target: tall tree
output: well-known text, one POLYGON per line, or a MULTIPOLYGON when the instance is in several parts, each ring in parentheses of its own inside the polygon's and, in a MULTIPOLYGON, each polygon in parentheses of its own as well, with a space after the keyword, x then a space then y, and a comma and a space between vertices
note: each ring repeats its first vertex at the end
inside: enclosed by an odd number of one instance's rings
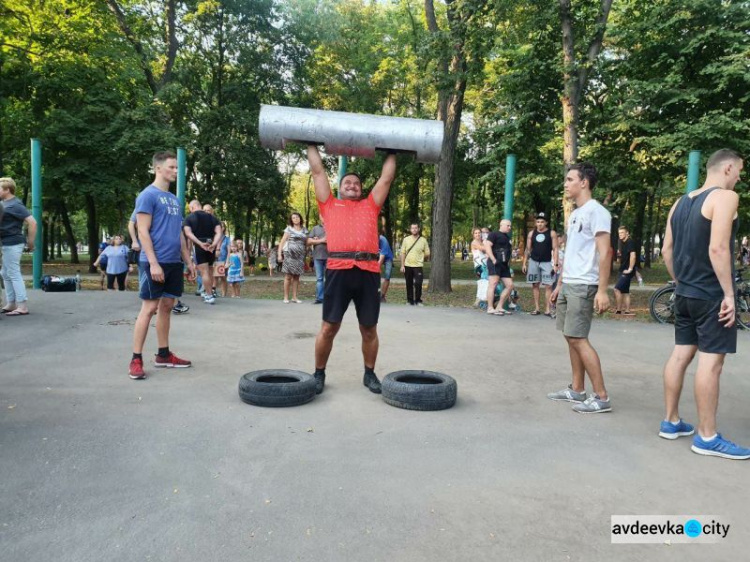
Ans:
MULTIPOLYGON (((563 94, 561 98, 563 119, 563 159, 566 166, 575 163, 578 158, 578 132, 581 98, 587 87, 591 69, 595 64, 601 50, 611 6, 613 0, 599 0, 599 9, 595 19, 593 33, 587 43, 581 39, 586 44, 584 53, 578 52, 575 36, 576 21, 571 6, 571 0, 559 0, 559 10, 562 33, 563 73, 563 94)), ((579 34, 585 27, 585 5, 579 12, 579 34)), ((566 222, 569 214, 572 210, 572 204, 563 197, 566 222)))

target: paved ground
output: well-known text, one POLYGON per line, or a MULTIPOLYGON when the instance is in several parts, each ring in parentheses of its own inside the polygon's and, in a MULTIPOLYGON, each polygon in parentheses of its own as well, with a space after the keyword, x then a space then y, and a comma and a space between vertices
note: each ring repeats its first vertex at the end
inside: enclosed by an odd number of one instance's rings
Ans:
MULTIPOLYGON (((750 512, 745 485, 750 463, 699 457, 689 451, 690 441, 667 442, 656 436, 662 401, 660 369, 670 349, 670 327, 637 323, 597 321, 592 339, 601 352, 615 412, 597 416, 575 415, 567 404, 549 402, 544 394, 568 383, 565 343, 545 317, 490 317, 468 310, 386 306, 382 312, 380 374, 403 368, 433 369, 452 374, 459 382, 459 401, 451 411, 420 413, 391 408, 362 387, 358 335, 351 310, 333 351, 326 392, 309 405, 288 409, 264 409, 243 404, 237 397, 237 380, 246 371, 273 367, 309 370, 320 309, 309 304, 287 305, 274 301, 222 300, 213 308, 189 296, 190 314, 173 318, 172 349, 196 362, 192 370, 153 373, 147 381, 133 382, 126 375, 137 295, 94 292, 32 295, 32 316, 0 319, 0 547, 3 561, 89 561, 324 560, 346 561, 529 560, 747 560, 750 512), (733 524, 729 539, 722 545, 610 545, 609 527, 611 514, 718 514, 733 524)), ((740 354, 728 360, 722 386, 720 429, 730 438, 750 443, 748 359, 750 334, 741 332, 740 354)), ((692 392, 686 388, 683 416, 695 421, 692 392)), ((153 331, 146 351, 156 351, 153 331)))

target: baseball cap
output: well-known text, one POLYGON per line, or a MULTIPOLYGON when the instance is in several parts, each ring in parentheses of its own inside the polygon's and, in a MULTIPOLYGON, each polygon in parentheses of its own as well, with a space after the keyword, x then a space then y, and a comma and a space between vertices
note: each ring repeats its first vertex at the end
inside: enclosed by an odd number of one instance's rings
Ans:
POLYGON ((548 221, 547 215, 543 212, 539 212, 538 214, 537 212, 536 218, 537 220, 541 219, 542 220, 548 221))

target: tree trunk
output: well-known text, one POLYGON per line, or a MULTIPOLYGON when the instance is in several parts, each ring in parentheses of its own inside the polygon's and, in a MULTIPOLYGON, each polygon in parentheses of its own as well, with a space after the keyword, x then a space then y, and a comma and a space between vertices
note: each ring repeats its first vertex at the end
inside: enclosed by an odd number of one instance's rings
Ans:
POLYGON ((657 183, 656 187, 649 191, 647 206, 648 217, 646 230, 644 238, 644 254, 645 252, 644 268, 650 268, 652 263, 653 250, 654 218, 654 213, 656 193, 659 189, 659 183, 657 183))
POLYGON ((51 219, 46 220, 42 219, 42 258, 43 262, 49 262, 49 257, 50 227, 52 223, 51 219))
MULTIPOLYGON (((654 227, 654 232, 653 236, 659 235, 660 243, 659 241, 660 247, 663 246, 664 238, 664 233, 661 229, 661 216, 662 196, 661 189, 657 197, 657 202, 655 214, 656 215, 654 227)), ((659 185, 661 186, 661 181, 659 185)), ((661 250, 660 255, 661 257, 661 250)))
POLYGON ((56 251, 56 258, 61 259, 63 251, 63 241, 60 217, 56 215, 55 225, 56 251))
MULTIPOLYGON (((563 161, 565 169, 576 162, 578 158, 578 133, 577 129, 578 117, 578 77, 575 73, 575 58, 573 28, 570 0, 560 0, 560 13, 562 32, 563 58, 563 88, 564 92, 561 100, 563 117, 563 161)), ((567 229, 568 219, 573 209, 573 202, 567 199, 563 190, 563 208, 565 229, 567 229)))
POLYGON ((310 213, 312 207, 310 197, 310 190, 312 179, 312 175, 309 175, 305 193, 305 224, 309 230, 310 220, 310 213))
POLYGON ((432 218, 432 245, 431 250, 432 264, 429 287, 430 292, 441 293, 447 293, 451 291, 451 271, 450 262, 452 231, 451 213, 454 166, 454 158, 460 127, 466 81, 463 79, 458 82, 455 92, 449 100, 447 116, 444 128, 444 136, 440 161, 436 168, 436 174, 432 218))
MULTIPOLYGON (((571 0, 559 0, 559 11, 562 31, 563 63, 563 94, 561 99, 563 114, 563 139, 564 143, 563 162, 566 167, 576 162, 578 158, 578 141, 579 107, 581 96, 586 87, 590 70, 598 57, 602 44, 612 0, 600 0, 600 9, 596 21, 594 34, 590 42, 585 56, 576 57, 573 24, 573 17, 571 13, 571 0)), ((563 191, 563 205, 565 226, 573 209, 573 203, 566 199, 563 191)))
MULTIPOLYGON (((463 15, 458 11, 455 0, 446 0, 448 21, 452 54, 449 58, 441 55, 438 65, 439 70, 438 99, 438 119, 444 121, 444 135, 440 160, 436 167, 432 214, 432 242, 431 247, 432 265, 428 290, 433 293, 447 293, 451 291, 451 269, 450 265, 452 229, 451 211, 452 205, 455 155, 466 87, 467 69, 466 53, 464 44, 467 24, 465 19, 473 14, 463 15)), ((433 0, 425 0, 425 10, 429 31, 435 35, 441 33, 435 15, 433 0)))
POLYGON ((73 231, 68 212, 66 204, 61 200, 58 204, 61 219, 66 235, 71 254, 70 263, 74 264, 78 264, 79 260, 77 244, 73 231))
POLYGON ((383 212, 384 224, 382 233, 388 241, 393 249, 393 219, 392 204, 391 197, 388 197, 384 203, 383 212))
POLYGON ((88 219, 87 222, 87 234, 89 250, 89 273, 96 273, 96 269, 93 265, 98 256, 99 238, 99 227, 97 219, 96 206, 94 198, 88 193, 85 197, 85 205, 88 219))
POLYGON ((417 164, 417 172, 412 185, 409 195, 409 209, 408 207, 409 221, 412 223, 421 223, 419 214, 420 194, 420 183, 423 176, 423 164, 417 164))
POLYGON ((643 234, 645 218, 645 213, 648 201, 648 190, 644 189, 638 193, 636 201, 636 208, 635 223, 632 230, 632 235, 635 243, 637 260, 636 263, 638 264, 640 259, 642 243, 643 243, 643 234))

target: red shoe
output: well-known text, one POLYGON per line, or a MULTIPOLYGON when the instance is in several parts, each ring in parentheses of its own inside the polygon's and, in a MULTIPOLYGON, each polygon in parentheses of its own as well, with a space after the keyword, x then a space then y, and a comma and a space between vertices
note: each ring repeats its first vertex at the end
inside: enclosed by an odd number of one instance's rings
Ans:
POLYGON ((170 352, 169 356, 165 358, 161 357, 157 354, 154 362, 155 367, 174 368, 187 368, 192 366, 192 362, 178 358, 175 354, 170 352))
POLYGON ((143 363, 142 359, 135 358, 131 360, 129 368, 129 375, 131 379, 137 380, 141 380, 146 378, 143 368, 143 363))

